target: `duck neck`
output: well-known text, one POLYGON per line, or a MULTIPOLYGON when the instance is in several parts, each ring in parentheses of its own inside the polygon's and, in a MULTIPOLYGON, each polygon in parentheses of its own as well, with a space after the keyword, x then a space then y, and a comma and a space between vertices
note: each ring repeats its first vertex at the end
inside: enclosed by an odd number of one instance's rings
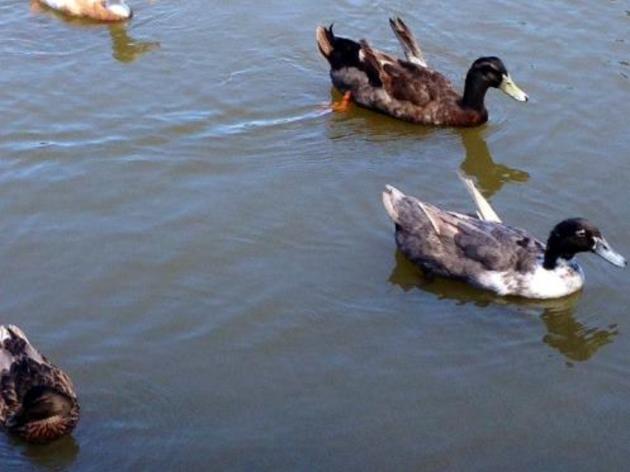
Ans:
POLYGON ((557 264, 559 256, 555 254, 552 254, 551 252, 547 250, 544 255, 544 260, 543 265, 544 269, 549 270, 554 270, 557 266, 557 264))
POLYGON ((485 111, 484 98, 489 87, 487 82, 477 73, 474 71, 469 71, 466 78, 463 98, 462 103, 464 107, 470 108, 480 112, 485 111))
POLYGON ((567 252, 559 252, 552 249, 548 246, 545 252, 544 257, 543 267, 547 270, 553 270, 557 268, 559 260, 561 259, 569 261, 575 257, 575 253, 567 252))

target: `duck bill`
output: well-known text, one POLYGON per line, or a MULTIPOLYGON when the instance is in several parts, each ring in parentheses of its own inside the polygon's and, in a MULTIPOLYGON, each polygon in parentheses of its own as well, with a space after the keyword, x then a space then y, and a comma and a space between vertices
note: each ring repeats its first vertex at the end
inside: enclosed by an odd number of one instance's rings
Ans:
POLYGON ((503 92, 517 101, 524 102, 528 101, 528 95, 514 83, 509 74, 503 75, 502 80, 499 87, 503 92))
POLYGON ((601 257, 610 263, 618 267, 625 267, 627 263, 626 259, 621 255, 612 249, 606 240, 602 237, 603 238, 595 238, 595 244, 593 248, 593 252, 601 257))

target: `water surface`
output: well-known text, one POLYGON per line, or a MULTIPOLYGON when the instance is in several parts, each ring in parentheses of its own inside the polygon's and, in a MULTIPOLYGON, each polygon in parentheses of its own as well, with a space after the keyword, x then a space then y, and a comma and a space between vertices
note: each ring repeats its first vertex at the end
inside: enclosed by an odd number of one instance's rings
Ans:
POLYGON ((445 207, 470 211, 468 196, 456 177, 457 170, 474 177, 505 221, 527 228, 542 239, 559 219, 579 215, 592 219, 621 253, 630 255, 628 92, 630 88, 630 20, 627 3, 559 0, 537 4, 473 0, 462 2, 281 2, 133 1, 137 16, 128 25, 108 26, 73 20, 33 8, 27 0, 6 0, 0 7, 0 265, 0 309, 2 321, 20 324, 40 349, 72 375, 82 402, 82 419, 73 437, 42 448, 0 436, 1 470, 623 470, 630 452, 628 275, 594 257, 580 257, 588 279, 584 292, 556 302, 529 303, 500 299, 454 282, 427 279, 395 250, 392 227, 379 200, 386 183, 445 207), (428 130, 353 107, 347 114, 327 114, 321 107, 336 97, 314 43, 314 26, 335 21, 338 33, 369 38, 376 47, 398 50, 387 23, 388 15, 402 15, 419 36, 429 61, 460 85, 470 62, 480 55, 499 55, 532 101, 522 105, 493 90, 489 94, 490 123, 474 130, 428 130))

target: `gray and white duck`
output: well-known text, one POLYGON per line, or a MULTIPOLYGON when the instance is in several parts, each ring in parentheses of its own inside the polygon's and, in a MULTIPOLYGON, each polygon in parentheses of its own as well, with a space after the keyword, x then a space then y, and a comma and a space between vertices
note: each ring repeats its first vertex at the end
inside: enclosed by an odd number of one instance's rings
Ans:
POLYGON ((599 229, 585 218, 573 218, 562 221, 553 228, 545 245, 525 230, 504 224, 470 179, 462 178, 477 207, 477 216, 443 210, 405 194, 391 186, 387 186, 382 195, 383 202, 387 212, 395 224, 395 235, 397 246, 405 256, 428 273, 463 281, 479 288, 489 290, 503 296, 517 296, 535 299, 547 299, 563 297, 582 289, 584 282, 584 272, 573 257, 580 252, 593 252, 617 267, 626 267, 626 259, 611 248, 599 229))
POLYGON ((79 405, 72 381, 68 375, 50 362, 33 347, 23 332, 17 326, 3 324, 0 328, 0 423, 9 433, 14 434, 29 442, 44 443, 52 441, 72 432, 79 420, 79 405))

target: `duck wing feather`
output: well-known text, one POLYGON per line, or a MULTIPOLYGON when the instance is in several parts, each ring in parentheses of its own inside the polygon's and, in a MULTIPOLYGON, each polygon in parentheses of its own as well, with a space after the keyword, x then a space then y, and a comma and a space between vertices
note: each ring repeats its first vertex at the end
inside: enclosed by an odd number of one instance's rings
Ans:
POLYGON ((499 223, 481 220, 475 217, 461 213, 445 211, 415 198, 403 194, 392 187, 388 187, 383 196, 386 208, 396 224, 396 241, 402 252, 413 261, 440 275, 471 280, 482 271, 496 271, 500 272, 514 270, 521 272, 532 270, 545 249, 542 244, 523 230, 499 223))
POLYGON ((366 40, 360 40, 361 54, 364 61, 377 71, 383 87, 390 97, 400 101, 407 101, 420 108, 429 106, 433 102, 441 102, 447 100, 457 100, 459 96, 448 79, 438 72, 426 67, 422 67, 408 61, 398 59, 373 49, 366 40))
POLYGON ((408 26, 403 21, 399 16, 395 18, 390 18, 389 21, 391 28, 399 41, 404 52, 406 59, 410 62, 422 67, 427 67, 427 63, 418 42, 408 26))
POLYGON ((490 204, 483 196, 477 188, 472 180, 460 173, 458 174, 464 184, 475 204, 477 208, 477 215, 481 220, 499 223, 502 222, 500 218, 496 213, 490 204))

